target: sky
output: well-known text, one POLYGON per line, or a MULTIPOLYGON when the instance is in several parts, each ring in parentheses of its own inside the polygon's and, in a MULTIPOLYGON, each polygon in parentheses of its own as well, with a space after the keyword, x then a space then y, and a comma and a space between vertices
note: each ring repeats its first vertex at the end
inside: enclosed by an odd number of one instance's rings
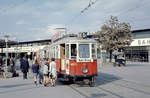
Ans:
POLYGON ((117 16, 120 22, 125 22, 130 24, 133 30, 145 29, 149 29, 150 27, 150 0, 0 0, 0 39, 4 39, 4 35, 9 35, 9 39, 11 40, 18 41, 31 41, 38 40, 51 39, 51 36, 55 33, 54 28, 62 27, 67 29, 67 33, 73 33, 77 34, 79 32, 86 32, 93 33, 99 30, 104 23, 110 19, 110 16, 117 16), (93 4, 88 8, 86 7, 90 4, 93 4), (87 8, 87 10, 83 9, 87 8))

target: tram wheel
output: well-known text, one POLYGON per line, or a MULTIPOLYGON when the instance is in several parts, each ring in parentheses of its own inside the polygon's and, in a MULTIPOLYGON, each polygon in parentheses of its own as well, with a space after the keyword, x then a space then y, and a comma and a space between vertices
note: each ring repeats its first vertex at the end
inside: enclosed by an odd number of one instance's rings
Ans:
POLYGON ((95 87, 95 82, 90 81, 89 86, 91 87, 95 87))
POLYGON ((92 77, 91 81, 89 83, 90 88, 91 87, 95 87, 97 85, 95 84, 96 80, 95 77, 92 77))

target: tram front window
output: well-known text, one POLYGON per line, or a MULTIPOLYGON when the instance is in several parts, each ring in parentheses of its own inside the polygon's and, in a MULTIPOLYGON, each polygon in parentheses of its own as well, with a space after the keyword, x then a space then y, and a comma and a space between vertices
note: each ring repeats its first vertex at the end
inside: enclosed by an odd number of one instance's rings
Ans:
POLYGON ((79 47, 79 57, 82 58, 89 58, 90 57, 89 50, 89 44, 80 44, 79 47))

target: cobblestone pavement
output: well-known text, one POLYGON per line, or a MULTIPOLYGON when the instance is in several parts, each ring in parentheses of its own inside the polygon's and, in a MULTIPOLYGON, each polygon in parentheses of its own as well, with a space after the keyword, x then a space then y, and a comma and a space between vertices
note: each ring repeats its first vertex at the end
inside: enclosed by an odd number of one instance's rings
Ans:
POLYGON ((21 74, 19 70, 20 75, 19 77, 11 78, 4 79, 0 78, 0 98, 11 98, 9 97, 16 98, 25 98, 30 97, 41 98, 50 98, 48 97, 57 98, 62 98, 60 97, 67 98, 150 98, 150 64, 148 63, 134 63, 128 62, 126 67, 115 67, 104 65, 100 67, 99 72, 100 70, 99 75, 96 80, 96 87, 82 86, 75 84, 68 84, 58 81, 56 87, 45 87, 42 85, 35 86, 33 82, 33 76, 31 72, 30 71, 29 76, 27 80, 23 80, 22 77, 22 72, 21 74))

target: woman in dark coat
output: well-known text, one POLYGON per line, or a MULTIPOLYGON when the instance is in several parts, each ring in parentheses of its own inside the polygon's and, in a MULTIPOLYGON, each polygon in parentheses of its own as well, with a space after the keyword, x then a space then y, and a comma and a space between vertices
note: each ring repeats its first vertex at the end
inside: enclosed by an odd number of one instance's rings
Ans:
POLYGON ((23 73, 23 79, 27 79, 27 73, 29 69, 29 62, 28 61, 24 56, 23 60, 21 57, 20 62, 21 66, 20 67, 23 73))

